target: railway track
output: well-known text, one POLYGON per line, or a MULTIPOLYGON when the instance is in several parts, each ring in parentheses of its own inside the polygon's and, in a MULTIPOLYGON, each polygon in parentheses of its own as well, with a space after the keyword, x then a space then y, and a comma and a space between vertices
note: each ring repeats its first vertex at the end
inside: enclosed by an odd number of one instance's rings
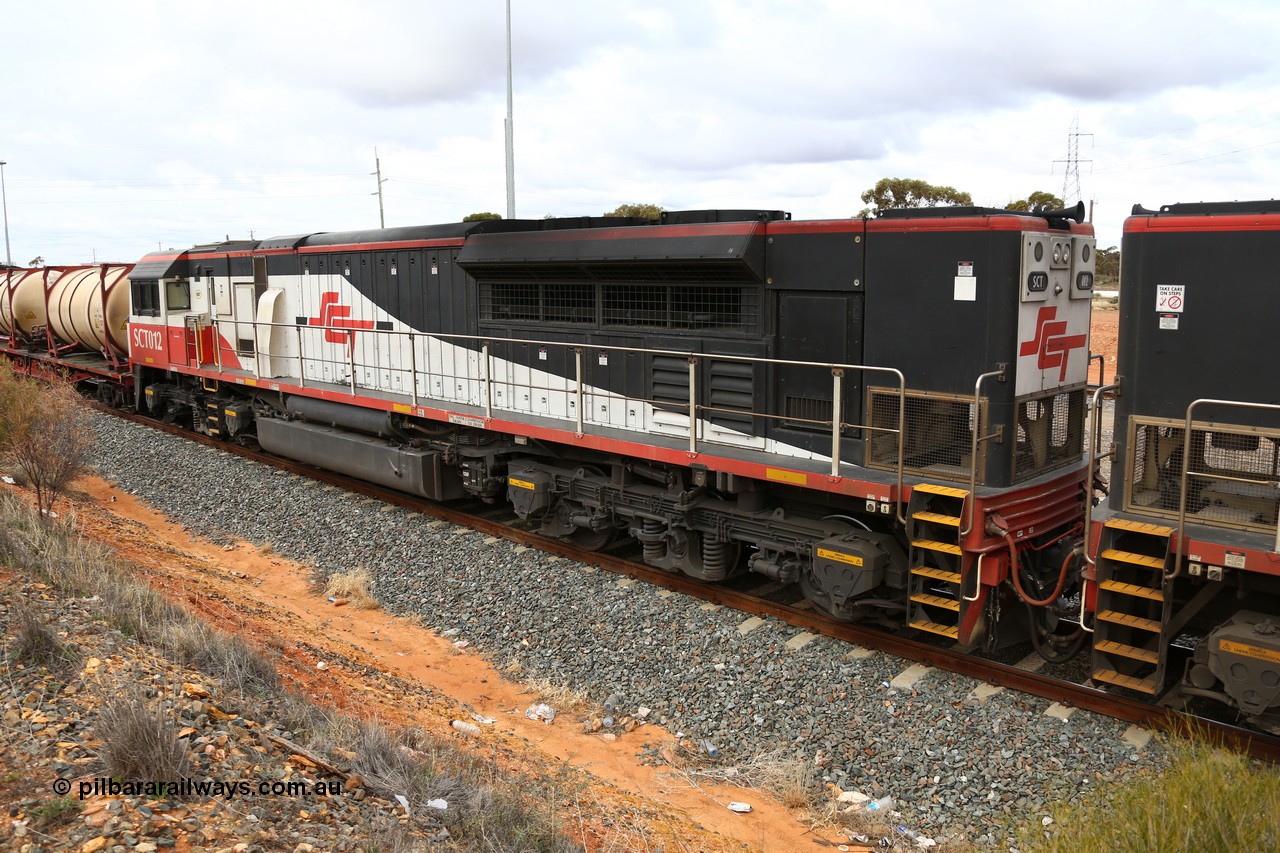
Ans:
POLYGON ((1269 762, 1280 762, 1280 736, 1236 726, 1224 721, 1198 717, 1020 667, 867 626, 841 622, 811 608, 807 601, 772 600, 767 594, 777 586, 763 579, 757 586, 739 589, 731 582, 715 586, 654 568, 636 560, 630 549, 591 551, 520 528, 514 515, 505 509, 477 502, 441 504, 210 437, 129 412, 91 402, 100 411, 355 493, 620 575, 625 576, 758 617, 770 617, 807 632, 825 636, 968 677, 984 683, 1043 698, 1064 706, 1085 710, 1156 731, 1173 732, 1192 731, 1232 749, 1269 762))

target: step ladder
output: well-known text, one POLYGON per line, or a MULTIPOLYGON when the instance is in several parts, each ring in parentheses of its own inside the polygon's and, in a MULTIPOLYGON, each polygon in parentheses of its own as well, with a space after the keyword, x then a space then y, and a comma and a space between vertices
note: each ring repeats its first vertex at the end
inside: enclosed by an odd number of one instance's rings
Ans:
POLYGON ((907 513, 909 544, 908 627, 958 640, 962 614, 966 605, 962 593, 962 551, 959 544, 959 534, 965 501, 969 494, 967 490, 935 484, 920 484, 912 487, 907 513))
POLYGON ((207 433, 211 436, 219 438, 224 437, 225 431, 225 421, 223 417, 222 405, 224 401, 218 400, 206 400, 206 423, 207 433))
POLYGON ((1161 694, 1165 679, 1170 638, 1164 636, 1164 626, 1169 624, 1173 601, 1163 577, 1171 557, 1172 527, 1116 518, 1104 522, 1096 564, 1097 602, 1093 640, 1093 680, 1152 696, 1161 694))

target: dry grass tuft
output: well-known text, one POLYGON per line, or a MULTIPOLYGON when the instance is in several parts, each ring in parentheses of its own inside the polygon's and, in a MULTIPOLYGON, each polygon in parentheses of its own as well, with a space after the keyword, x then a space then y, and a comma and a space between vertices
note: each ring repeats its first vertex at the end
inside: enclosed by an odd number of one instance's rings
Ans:
POLYGON ((14 662, 29 666, 42 666, 52 671, 60 671, 69 669, 78 661, 78 657, 73 649, 64 643, 30 610, 23 609, 17 614, 15 640, 9 655, 14 662))
POLYGON ((1234 851, 1280 849, 1280 825, 1274 817, 1280 813, 1280 768, 1254 761, 1218 746, 1195 732, 1168 742, 1169 766, 1157 775, 1146 775, 1121 786, 1096 789, 1081 802, 1061 802, 1052 812, 1053 822, 1047 829, 1039 818, 1021 831, 1020 849, 1051 852, 1134 852, 1158 850, 1234 851))
MULTIPOLYGON (((731 764, 715 764, 707 762, 701 766, 691 763, 684 772, 688 777, 765 791, 778 798, 786 806, 796 808, 817 806, 824 795, 812 762, 799 757, 785 755, 780 752, 755 755, 743 763, 731 764)), ((689 744, 688 749, 696 752, 696 746, 689 744)))
POLYGON ((282 682, 273 664, 240 637, 215 630, 193 619, 184 619, 168 624, 157 639, 158 644, 167 650, 177 662, 190 665, 216 678, 226 687, 241 696, 277 691, 282 682))
POLYGON ((95 728, 103 743, 100 758, 106 773, 115 779, 136 780, 176 781, 189 775, 190 761, 187 751, 178 738, 178 728, 173 720, 148 707, 145 698, 136 693, 117 696, 107 700, 99 712, 95 728))
POLYGON ((377 609, 380 605, 370 591, 373 581, 372 573, 366 567, 351 571, 333 574, 328 577, 325 585, 324 594, 335 599, 345 599, 351 606, 362 609, 377 609))
POLYGON ((592 700, 583 693, 561 684, 557 684, 541 679, 533 679, 524 681, 525 688, 536 696, 537 700, 552 707, 559 714, 584 714, 600 703, 592 700))

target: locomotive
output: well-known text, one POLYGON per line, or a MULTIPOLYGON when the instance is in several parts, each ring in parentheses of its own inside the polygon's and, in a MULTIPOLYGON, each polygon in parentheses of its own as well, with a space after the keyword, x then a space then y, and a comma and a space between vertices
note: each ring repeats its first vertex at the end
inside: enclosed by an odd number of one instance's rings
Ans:
POLYGON ((1269 279, 1269 255, 1280 246, 1280 202, 1171 204, 1154 211, 1135 206, 1123 232, 1119 342, 1110 494, 1090 519, 1088 564, 1084 571, 1096 680, 1134 691, 1178 707, 1207 703, 1229 706, 1256 727, 1280 732, 1280 522, 1280 378, 1268 366, 1265 343, 1280 312, 1280 292, 1269 279))
POLYGON ((1082 207, 1027 213, 972 207, 888 211, 873 219, 795 221, 782 210, 666 211, 658 221, 609 218, 488 221, 222 242, 148 255, 131 266, 9 272, 0 285, 0 349, 29 373, 64 373, 108 402, 431 499, 504 501, 538 531, 595 550, 630 536, 650 565, 715 583, 747 571, 799 588, 812 606, 835 616, 936 635, 967 648, 1030 641, 1047 659, 1061 660, 1089 644, 1097 682, 1179 703, 1214 701, 1267 726, 1280 703, 1280 638, 1266 633, 1276 606, 1276 485, 1275 380, 1243 371, 1225 387, 1221 371, 1165 372, 1166 351, 1246 352, 1278 293, 1259 284, 1260 244, 1280 236, 1280 214, 1175 208, 1135 215, 1127 227, 1114 450, 1085 440, 1090 407, 1088 333, 1094 274, 1094 237, 1082 207), (37 308, 68 275, 85 281, 89 336, 59 333, 37 308), (1192 421, 1186 405, 1204 406, 1204 383, 1228 390, 1235 420, 1192 421), (1225 273, 1258 309, 1247 320, 1228 298, 1192 296, 1221 284, 1225 273), (1162 312, 1157 329, 1132 300, 1177 295, 1184 309, 1162 312), (1240 227, 1239 267, 1220 264, 1216 244, 1240 227), (1113 457, 1110 493, 1098 473, 1095 456, 1113 457), (127 292, 127 319, 104 307, 127 292))

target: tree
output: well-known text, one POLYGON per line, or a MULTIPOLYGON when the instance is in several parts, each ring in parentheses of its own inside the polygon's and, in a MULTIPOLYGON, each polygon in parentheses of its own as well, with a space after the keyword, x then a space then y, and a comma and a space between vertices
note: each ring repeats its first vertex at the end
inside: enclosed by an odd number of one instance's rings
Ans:
POLYGON ((469 222, 495 220, 500 220, 504 217, 498 214, 490 212, 478 212, 467 215, 463 218, 462 222, 469 222))
POLYGON ((646 203, 627 203, 619 205, 615 210, 602 214, 607 217, 632 217, 659 220, 665 208, 656 204, 646 203))
POLYGON ((44 266, 45 262, 43 256, 37 256, 28 262, 28 267, 33 268, 37 267, 44 266))
POLYGON ((859 215, 873 215, 890 208, 915 208, 945 206, 965 206, 973 204, 971 195, 949 186, 936 186, 919 179, 881 178, 873 188, 862 193, 861 199, 872 206, 859 215))
POLYGON ((18 376, 6 365, 0 372, 0 455, 19 469, 36 491, 37 507, 43 517, 48 517, 57 498, 71 482, 86 471, 89 465, 95 434, 89 411, 84 406, 74 388, 66 385, 44 385, 33 379, 18 376))
POLYGON ((1119 276, 1121 259, 1119 249, 1113 246, 1105 249, 1100 248, 1095 250, 1095 276, 1096 282, 1095 287, 1102 286, 1104 290, 1119 287, 1119 276))
POLYGON ((1059 210, 1066 207, 1065 202, 1057 196, 1045 191, 1035 191, 1030 194, 1027 199, 1009 202, 1004 207, 1009 210, 1029 212, 1035 210, 1059 210))

